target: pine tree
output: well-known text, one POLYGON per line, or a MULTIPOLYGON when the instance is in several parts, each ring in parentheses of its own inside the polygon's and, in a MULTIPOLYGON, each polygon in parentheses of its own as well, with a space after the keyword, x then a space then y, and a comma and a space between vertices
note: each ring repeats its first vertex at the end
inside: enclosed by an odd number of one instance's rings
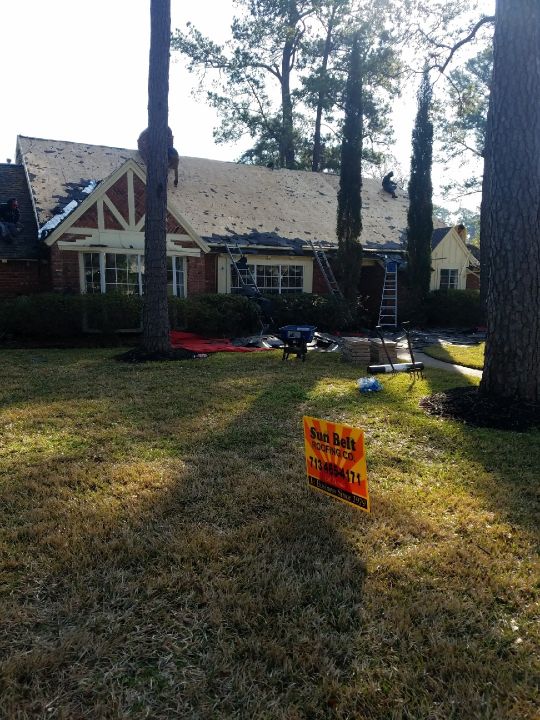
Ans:
POLYGON ((145 269, 143 307, 143 347, 145 352, 160 354, 170 351, 167 288, 166 228, 168 159, 167 152, 168 112, 170 22, 170 0, 151 0, 151 35, 149 69, 148 143, 145 234, 145 269))
POLYGON ((430 109, 432 97, 432 90, 429 80, 429 74, 427 68, 423 74, 418 96, 418 108, 412 136, 412 150, 410 179, 408 187, 409 205, 407 225, 408 275, 412 304, 418 308, 429 292, 431 272, 431 244, 433 225, 432 181, 431 177, 433 138, 433 125, 430 119, 430 109))
POLYGON ((341 166, 338 196, 337 225, 338 251, 338 270, 344 295, 349 302, 353 302, 358 295, 362 258, 362 247, 359 240, 362 230, 361 209, 362 205, 361 196, 362 179, 361 174, 361 162, 363 133, 362 102, 362 75, 359 34, 353 36, 350 58, 345 101, 345 118, 341 151, 341 166))
POLYGON ((487 337, 484 370, 480 388, 480 393, 493 399, 509 398, 540 404, 540 216, 538 210, 540 191, 540 102, 540 6, 537 0, 498 0, 496 7, 493 71, 487 126, 481 219, 482 283, 487 285, 487 337))

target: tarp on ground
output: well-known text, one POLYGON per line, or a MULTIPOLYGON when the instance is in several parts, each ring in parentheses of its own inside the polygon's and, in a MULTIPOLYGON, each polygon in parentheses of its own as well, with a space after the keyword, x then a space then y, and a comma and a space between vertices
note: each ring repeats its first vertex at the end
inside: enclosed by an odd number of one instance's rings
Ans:
POLYGON ((252 352, 268 350, 273 348, 249 347, 233 345, 230 339, 222 338, 205 338, 193 333, 177 331, 170 331, 170 337, 172 348, 180 348, 192 351, 196 353, 233 352, 252 352))

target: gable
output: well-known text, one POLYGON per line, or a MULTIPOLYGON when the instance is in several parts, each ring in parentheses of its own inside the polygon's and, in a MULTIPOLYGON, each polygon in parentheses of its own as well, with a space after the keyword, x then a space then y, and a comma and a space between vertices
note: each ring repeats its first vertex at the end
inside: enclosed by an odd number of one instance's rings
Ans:
MULTIPOLYGON (((45 241, 49 246, 60 240, 67 241, 68 234, 72 243, 72 236, 109 238, 118 237, 119 233, 126 233, 132 239, 144 233, 146 193, 145 176, 140 167, 129 159, 108 178, 97 185, 80 204, 72 209, 52 230, 45 241)), ((209 250, 206 244, 172 206, 167 208, 166 228, 168 239, 181 247, 202 249, 205 253, 209 250)), ((136 244, 141 245, 139 237, 136 244)))
POLYGON ((447 233, 439 241, 432 251, 432 260, 442 262, 442 266, 448 268, 461 268, 467 265, 470 259, 470 252, 461 238, 454 228, 449 228, 447 233))

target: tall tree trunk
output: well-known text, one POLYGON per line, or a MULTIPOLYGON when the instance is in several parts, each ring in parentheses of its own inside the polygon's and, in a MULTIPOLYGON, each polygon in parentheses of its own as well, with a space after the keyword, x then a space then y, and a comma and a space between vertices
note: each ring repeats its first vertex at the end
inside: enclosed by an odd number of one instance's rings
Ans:
POLYGON ((514 398, 540 403, 540 171, 540 3, 536 0, 497 0, 494 42, 494 60, 485 161, 486 170, 484 182, 481 225, 483 233, 488 232, 489 254, 487 300, 488 331, 484 372, 480 388, 482 394, 497 398, 514 398))
POLYGON ((329 17, 322 62, 320 72, 320 78, 321 86, 318 97, 316 113, 312 159, 312 172, 319 172, 321 168, 322 153, 321 132, 322 118, 327 92, 327 88, 326 84, 328 63, 329 58, 332 47, 332 37, 337 6, 333 5, 331 13, 329 17))
MULTIPOLYGON (((284 48, 282 58, 281 86, 282 108, 282 131, 280 153, 280 157, 281 165, 289 169, 295 169, 294 129, 293 131, 293 108, 290 87, 290 77, 291 63, 294 51, 293 46, 293 41, 292 36, 286 42, 284 48)), ((294 31, 291 27, 291 33, 294 31)))
POLYGON ((431 275, 431 243, 433 231, 433 209, 432 196, 433 192, 431 175, 433 143, 433 127, 430 117, 432 90, 429 80, 429 71, 425 68, 418 94, 418 107, 412 139, 411 173, 408 187, 409 201, 407 225, 408 277, 412 301, 416 310, 422 304, 429 292, 431 275))
POLYGON ((167 289, 166 227, 168 166, 167 147, 170 27, 170 0, 151 0, 151 36, 149 65, 148 144, 145 234, 145 265, 143 315, 143 346, 146 352, 155 353, 167 352, 170 348, 167 289))
POLYGON ((361 192, 362 184, 361 163, 363 136, 363 83, 360 53, 360 40, 358 32, 353 36, 346 90, 345 118, 341 151, 341 165, 337 217, 338 259, 338 269, 344 296, 352 304, 358 295, 362 261, 362 247, 359 240, 362 230, 361 209, 362 205, 361 192))

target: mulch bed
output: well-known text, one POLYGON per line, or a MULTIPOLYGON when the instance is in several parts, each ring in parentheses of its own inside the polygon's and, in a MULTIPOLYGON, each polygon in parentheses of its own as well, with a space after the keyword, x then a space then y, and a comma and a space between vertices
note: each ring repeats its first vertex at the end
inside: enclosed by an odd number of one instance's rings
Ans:
POLYGON ((458 387, 423 398, 420 402, 420 406, 429 414, 462 421, 474 426, 523 432, 531 428, 540 426, 540 406, 513 400, 496 400, 481 396, 476 387, 458 387))

